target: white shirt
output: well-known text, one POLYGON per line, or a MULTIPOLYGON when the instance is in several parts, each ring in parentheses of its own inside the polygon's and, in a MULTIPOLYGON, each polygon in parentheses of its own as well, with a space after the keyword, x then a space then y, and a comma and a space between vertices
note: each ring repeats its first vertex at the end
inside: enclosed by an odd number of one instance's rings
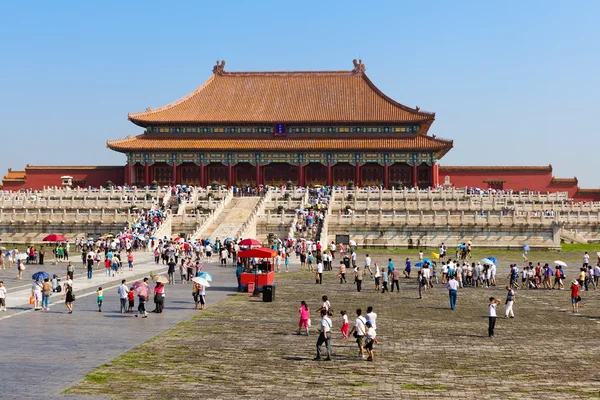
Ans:
POLYGON ((488 305, 488 316, 491 317, 496 317, 496 306, 498 306, 494 303, 488 305))
POLYGON ((0 287, 0 299, 2 299, 6 298, 6 294, 7 290, 5 286, 1 286, 3 287, 0 287))
POLYGON ((320 261, 317 265, 317 272, 319 273, 323 273, 323 265, 320 261))
POLYGON ((366 320, 364 317, 360 316, 355 321, 355 325, 357 332, 358 335, 363 336, 366 334, 366 330, 365 326, 366 320))
POLYGON ((365 266, 370 267, 371 263, 371 257, 366 257, 365 260, 365 266))
POLYGON ((371 322, 373 329, 377 329, 376 322, 377 318, 377 314, 375 312, 371 312, 366 314, 366 320, 371 322))
POLYGON ((372 327, 368 328, 366 336, 369 339, 375 339, 376 335, 376 331, 375 327, 371 326, 372 327))
POLYGON ((117 291, 120 296, 121 299, 125 299, 128 298, 128 294, 129 290, 127 286, 125 284, 121 284, 118 288, 118 290, 117 291))
POLYGON ((494 264, 492 264, 490 268, 491 275, 493 278, 496 274, 496 265, 494 264))
POLYGON ((40 282, 36 281, 37 282, 33 282, 32 286, 34 291, 34 293, 41 293, 42 289, 42 285, 44 285, 40 282))
POLYGON ((447 282, 446 286, 448 290, 457 290, 459 285, 457 281, 455 279, 451 279, 447 282))
POLYGON ((332 322, 329 317, 325 316, 321 318, 320 328, 319 330, 323 333, 326 333, 331 332, 332 322))
POLYGON ((584 254, 584 263, 589 263, 589 260, 590 258, 589 254, 584 254))

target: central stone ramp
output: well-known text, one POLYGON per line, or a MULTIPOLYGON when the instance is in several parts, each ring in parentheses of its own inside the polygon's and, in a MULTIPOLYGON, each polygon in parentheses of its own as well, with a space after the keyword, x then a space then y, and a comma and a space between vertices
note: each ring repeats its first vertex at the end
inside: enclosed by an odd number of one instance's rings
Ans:
POLYGON ((202 235, 204 237, 208 237, 214 240, 218 238, 222 241, 229 237, 233 237, 246 221, 250 215, 260 199, 260 197, 239 197, 233 198, 215 221, 208 228, 202 235))

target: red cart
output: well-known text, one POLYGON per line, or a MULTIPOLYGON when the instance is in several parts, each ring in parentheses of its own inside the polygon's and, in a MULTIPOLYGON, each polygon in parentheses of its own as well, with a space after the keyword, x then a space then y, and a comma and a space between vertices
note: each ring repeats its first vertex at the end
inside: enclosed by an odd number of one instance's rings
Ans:
POLYGON ((240 282, 243 290, 248 290, 248 285, 252 283, 254 284, 254 295, 262 291, 265 285, 272 285, 274 282, 274 265, 273 258, 277 256, 277 251, 267 248, 257 248, 239 252, 238 256, 245 268, 245 272, 242 273, 240 277, 240 282), (251 262, 251 259, 257 259, 253 266, 251 262))

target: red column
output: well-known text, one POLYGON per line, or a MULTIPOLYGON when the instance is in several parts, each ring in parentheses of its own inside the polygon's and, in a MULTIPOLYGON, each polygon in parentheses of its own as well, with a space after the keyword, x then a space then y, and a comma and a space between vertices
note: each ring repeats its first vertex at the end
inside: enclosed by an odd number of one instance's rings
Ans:
POLYGON ((435 187, 439 185, 439 167, 437 163, 435 161, 432 165, 432 186, 435 187))
POLYGON ((413 187, 417 187, 418 185, 418 172, 417 167, 418 167, 416 163, 415 162, 412 166, 412 185, 413 187))
POLYGON ((385 189, 389 189, 389 166, 387 162, 384 162, 383 183, 383 188, 385 189))
POLYGON ((299 163, 298 170, 298 186, 304 187, 305 185, 304 169, 304 165, 303 163, 299 163))
POLYGON ((233 165, 230 161, 228 164, 228 187, 232 187, 234 185, 233 180, 233 165))
POLYGON ((151 183, 150 178, 150 171, 149 164, 147 161, 144 166, 144 174, 145 186, 150 186, 151 183))
POLYGON ((361 173, 360 169, 361 167, 360 163, 357 162, 355 165, 355 185, 359 187, 361 186, 361 173))
POLYGON ((201 162, 199 166, 200 168, 200 186, 202 187, 206 187, 205 176, 205 168, 206 168, 203 162, 201 162))
POLYGON ((173 183, 173 184, 177 184, 177 165, 175 162, 172 164, 172 168, 171 179, 173 183))
POLYGON ((259 162, 256 162, 256 186, 259 187, 257 186, 261 183, 260 164, 259 162))
POLYGON ((326 185, 329 186, 333 186, 333 177, 332 164, 333 163, 329 162, 327 164, 327 170, 326 185))

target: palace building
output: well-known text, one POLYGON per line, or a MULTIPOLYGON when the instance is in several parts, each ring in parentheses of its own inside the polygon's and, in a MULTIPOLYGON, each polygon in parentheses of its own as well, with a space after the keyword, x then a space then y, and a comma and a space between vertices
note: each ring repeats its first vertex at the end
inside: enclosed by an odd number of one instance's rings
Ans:
MULTIPOLYGON (((347 185, 351 182, 359 186, 404 186, 425 188, 442 184, 450 186, 546 191, 569 191, 576 197, 580 190, 576 178, 559 180, 552 177, 552 167, 467 167, 439 166, 438 162, 453 146, 453 141, 437 137, 429 132, 436 114, 401 104, 387 96, 367 77, 362 61, 353 60, 353 69, 342 71, 230 72, 225 70, 225 61, 217 62, 210 77, 198 88, 183 98, 161 107, 127 115, 131 122, 145 129, 142 135, 107 141, 107 147, 126 156, 126 165, 114 167, 53 167, 27 166, 24 171, 9 171, 3 181, 3 189, 38 188, 45 186, 60 186, 60 176, 73 176, 74 186, 98 186, 109 180, 118 185, 184 184, 206 186, 215 183, 231 186, 283 185, 290 181, 299 186, 322 185, 347 185)), ((600 193, 587 191, 584 198, 600 198, 600 193)))

